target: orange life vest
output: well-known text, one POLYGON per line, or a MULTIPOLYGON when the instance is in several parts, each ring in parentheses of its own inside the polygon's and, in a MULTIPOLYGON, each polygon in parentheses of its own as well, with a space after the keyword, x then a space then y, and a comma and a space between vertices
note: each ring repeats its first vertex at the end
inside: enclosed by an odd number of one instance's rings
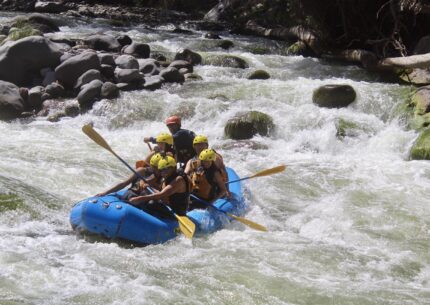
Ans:
POLYGON ((215 171, 219 171, 215 164, 212 164, 210 168, 206 169, 201 166, 200 160, 191 160, 191 167, 192 171, 190 175, 190 178, 192 186, 192 193, 201 198, 207 201, 211 201, 216 195, 218 188, 217 184, 214 180, 215 171))

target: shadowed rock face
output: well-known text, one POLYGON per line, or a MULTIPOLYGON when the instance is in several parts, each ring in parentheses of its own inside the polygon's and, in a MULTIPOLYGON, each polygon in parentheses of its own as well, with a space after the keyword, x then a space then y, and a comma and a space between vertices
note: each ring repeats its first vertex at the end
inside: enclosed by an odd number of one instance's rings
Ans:
POLYGON ((53 68, 59 64, 62 51, 58 45, 43 37, 37 36, 30 36, 15 42, 9 42, 0 48, 0 79, 11 82, 18 85, 25 85, 31 81, 34 75, 39 75, 42 68, 50 67, 53 68))
POLYGON ((326 85, 320 87, 314 91, 313 96, 313 102, 321 107, 330 108, 339 108, 346 107, 354 101, 356 97, 356 93, 352 87, 348 85, 326 85))
POLYGON ((252 138, 254 135, 259 134, 263 136, 268 136, 273 131, 274 125, 272 118, 268 115, 264 113, 257 111, 249 111, 249 112, 238 115, 228 121, 225 127, 224 131, 227 138, 235 139, 239 140, 252 138))
POLYGON ((0 81, 0 119, 3 120, 13 119, 19 116, 24 109, 24 101, 21 96, 19 92, 19 88, 15 85, 11 83, 3 81, 0 81))

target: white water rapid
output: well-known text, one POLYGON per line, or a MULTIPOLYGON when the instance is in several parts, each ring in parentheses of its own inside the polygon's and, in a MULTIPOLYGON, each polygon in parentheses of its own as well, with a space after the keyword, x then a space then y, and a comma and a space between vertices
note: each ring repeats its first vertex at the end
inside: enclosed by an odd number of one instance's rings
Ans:
POLYGON ((197 52, 230 53, 245 58, 251 68, 243 70, 211 66, 195 66, 195 72, 203 77, 203 81, 186 82, 182 85, 166 85, 160 90, 123 92, 117 100, 101 100, 86 114, 52 123, 43 118, 30 122, 0 122, 0 304, 165 304, 247 304, 342 304, 392 304, 405 305, 430 304, 430 163, 426 161, 408 161, 409 150, 417 135, 415 131, 408 131, 394 115, 396 106, 403 102, 409 88, 395 84, 383 83, 358 67, 345 66, 311 58, 284 56, 282 43, 247 37, 220 35, 235 42, 235 47, 229 51, 199 48, 203 32, 186 35, 172 34, 161 28, 149 30, 144 27, 128 28, 109 28, 100 22, 80 23, 60 28, 67 36, 77 37, 98 31, 122 32, 137 41, 149 43, 152 50, 176 51, 187 46, 197 52), (162 121, 170 114, 179 111, 184 115, 183 127, 208 136, 211 144, 223 154, 227 164, 243 177, 285 163, 288 169, 281 174, 246 181, 249 210, 245 217, 268 227, 270 232, 262 233, 235 223, 214 234, 189 241, 182 236, 165 244, 133 248, 114 242, 92 241, 77 237, 70 227, 68 216, 74 202, 104 190, 129 175, 128 170, 110 154, 95 144, 81 132, 81 126, 91 121, 118 154, 131 163, 149 153, 143 138, 167 130, 162 121), (262 149, 233 148, 223 134, 225 122, 242 110, 259 110, 272 116, 277 129, 271 137, 253 137, 262 149), (312 104, 312 91, 320 86, 334 83, 349 84, 357 91, 357 100, 345 109, 323 109, 312 104), (342 139, 336 136, 336 124, 340 118, 360 126, 342 139), (245 75, 256 69, 265 69, 272 77, 268 80, 247 80, 245 75), (255 55, 249 51, 255 46, 271 49, 272 55, 255 55))

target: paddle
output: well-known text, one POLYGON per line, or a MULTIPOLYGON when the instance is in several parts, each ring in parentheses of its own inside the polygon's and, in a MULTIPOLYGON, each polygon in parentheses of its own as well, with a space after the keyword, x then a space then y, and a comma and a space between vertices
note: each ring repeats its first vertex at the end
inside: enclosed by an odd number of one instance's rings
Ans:
POLYGON ((207 202, 200 198, 196 196, 191 194, 191 197, 200 202, 215 209, 216 210, 223 213, 236 220, 256 230, 263 231, 268 231, 267 228, 261 225, 244 218, 231 214, 225 211, 224 211, 208 202, 207 202))
MULTIPOLYGON (((125 161, 115 153, 109 145, 100 134, 99 134, 93 129, 91 125, 87 124, 82 127, 82 131, 90 138, 96 143, 110 152, 115 156, 135 174, 141 179, 147 183, 146 179, 142 175, 137 172, 125 161)), ((192 238, 195 232, 195 225, 188 217, 184 216, 180 216, 175 213, 169 206, 163 204, 177 219, 179 223, 179 227, 181 232, 188 238, 192 238)), ((152 193, 155 192, 148 186, 148 190, 152 193)))
POLYGON ((240 179, 229 181, 225 184, 228 184, 245 180, 253 178, 258 177, 266 176, 282 172, 283 171, 286 169, 286 165, 281 165, 279 166, 261 171, 251 176, 242 178, 240 179))

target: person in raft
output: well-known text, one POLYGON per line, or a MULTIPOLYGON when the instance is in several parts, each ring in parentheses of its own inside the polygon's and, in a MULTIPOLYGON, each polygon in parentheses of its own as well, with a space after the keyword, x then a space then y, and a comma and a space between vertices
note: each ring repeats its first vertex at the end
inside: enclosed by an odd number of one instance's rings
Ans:
MULTIPOLYGON (((216 155, 215 151, 211 149, 204 149, 199 155, 200 166, 193 168, 189 175, 190 176, 192 193, 199 198, 208 202, 212 202, 224 196, 230 197, 230 194, 227 190, 221 172, 217 166, 215 165, 216 155)), ((198 208, 206 208, 206 206, 197 200, 192 198, 191 201, 190 210, 198 208)))
POLYGON ((171 155, 161 159, 158 163, 158 169, 163 179, 161 191, 152 194, 134 197, 129 200, 134 205, 140 205, 146 203, 141 207, 149 212, 158 212, 164 215, 172 216, 165 206, 158 203, 159 200, 167 205, 177 214, 181 216, 185 216, 188 209, 190 190, 188 177, 181 169, 177 170, 176 166, 177 166, 176 160, 171 155))
MULTIPOLYGON (((199 156, 201 152, 209 147, 208 138, 204 135, 197 135, 193 141, 193 147, 196 153, 196 156, 189 160, 186 165, 184 172, 189 175, 192 171, 202 165, 200 159, 199 161, 199 156)), ((222 156, 214 150, 216 157, 214 163, 217 168, 218 168, 221 173, 224 182, 227 182, 228 180, 227 172, 223 160, 222 156)))
MULTIPOLYGON (((188 161, 196 155, 196 154, 193 148, 193 141, 195 137, 195 133, 189 130, 181 128, 181 117, 174 115, 166 119, 165 123, 173 137, 173 145, 175 152, 175 158, 182 168, 183 168, 188 161)), ((145 137, 143 141, 147 143, 151 142, 153 143, 155 142, 153 137, 145 137)))
POLYGON ((129 177, 125 180, 121 182, 104 192, 98 194, 95 196, 104 196, 111 193, 121 190, 131 184, 131 186, 126 192, 120 199, 128 201, 132 198, 149 192, 147 189, 148 186, 154 189, 159 190, 161 187, 162 177, 158 169, 158 165, 159 161, 163 158, 161 154, 157 153, 152 156, 149 162, 150 166, 142 167, 137 168, 136 171, 145 178, 147 182, 146 182, 141 179, 134 173, 129 177))
MULTIPOLYGON (((152 156, 158 153, 160 153, 163 155, 169 155, 173 157, 174 157, 175 153, 175 151, 173 147, 173 137, 171 134, 167 133, 161 133, 155 138, 149 138, 152 143, 152 139, 157 144, 146 158, 143 163, 138 165, 148 164, 152 156)), ((137 165, 136 168, 138 167, 137 165)))

